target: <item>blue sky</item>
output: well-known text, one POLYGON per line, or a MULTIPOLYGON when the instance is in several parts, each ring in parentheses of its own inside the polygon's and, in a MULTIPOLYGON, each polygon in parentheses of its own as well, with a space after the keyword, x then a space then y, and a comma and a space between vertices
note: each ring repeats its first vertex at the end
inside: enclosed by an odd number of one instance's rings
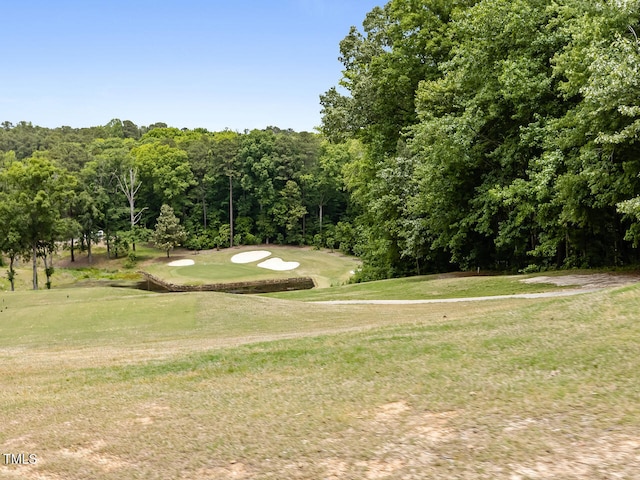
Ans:
POLYGON ((0 121, 27 121, 46 127, 103 125, 113 118, 132 121, 140 126, 162 121, 174 127, 241 130, 270 126, 310 131, 320 124, 319 95, 339 82, 342 66, 338 60, 340 40, 347 34, 351 25, 360 27, 367 12, 384 0, 178 0, 22 0, 4 2, 0 7, 3 74, 0 78, 0 121))

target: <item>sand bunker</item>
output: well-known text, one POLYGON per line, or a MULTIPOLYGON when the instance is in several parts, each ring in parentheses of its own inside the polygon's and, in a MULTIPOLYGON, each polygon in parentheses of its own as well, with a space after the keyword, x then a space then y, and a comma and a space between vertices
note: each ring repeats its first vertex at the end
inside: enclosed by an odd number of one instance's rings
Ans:
POLYGON ((179 260, 176 260, 169 263, 168 262, 168 266, 188 266, 193 265, 195 264, 194 260, 190 259, 183 259, 179 260))
POLYGON ((250 251, 244 252, 234 255, 231 259, 231 263, 243 264, 258 261, 271 255, 271 252, 263 250, 259 250, 257 251, 250 251))
POLYGON ((286 262, 279 258, 272 258, 258 264, 258 267, 264 268, 272 270, 281 271, 292 270, 296 268, 300 265, 299 262, 286 262))

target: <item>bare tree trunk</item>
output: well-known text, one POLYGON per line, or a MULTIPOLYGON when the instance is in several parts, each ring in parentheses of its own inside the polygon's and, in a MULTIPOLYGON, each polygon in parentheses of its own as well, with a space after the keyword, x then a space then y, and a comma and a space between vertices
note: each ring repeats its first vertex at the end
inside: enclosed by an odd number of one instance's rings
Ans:
POLYGON ((92 263, 92 254, 91 243, 91 239, 89 235, 87 238, 88 260, 89 265, 93 264, 92 263))
MULTIPOLYGON (((131 191, 131 195, 129 200, 130 206, 130 218, 132 238, 132 249, 135 253, 136 249, 135 239, 133 236, 133 232, 136 221, 135 220, 135 194, 138 190, 136 189, 131 191)), ((135 180, 135 174, 133 170, 134 169, 130 169, 131 183, 130 183, 132 190, 135 180)))
POLYGON ((51 288, 51 276, 53 269, 52 270, 53 253, 49 254, 48 254, 46 250, 44 251, 43 260, 45 269, 46 281, 46 288, 49 289, 51 288), (51 264, 48 263, 48 260, 50 260, 51 264))
POLYGON ((17 257, 13 254, 10 255, 9 277, 11 287, 11 291, 15 291, 15 272, 14 267, 15 257, 17 257))
POLYGON ((233 193, 232 176, 229 176, 229 185, 230 193, 229 206, 230 228, 230 247, 233 247, 234 226, 233 211, 233 193))
MULTIPOLYGON (((126 175, 116 176, 120 190, 124 193, 129 203, 130 211, 130 215, 131 231, 133 232, 134 227, 140 220, 142 214, 147 207, 143 208, 140 212, 135 213, 135 197, 141 185, 140 181, 136 186, 137 169, 129 168, 129 179, 126 175)), ((132 240, 132 246, 134 252, 135 250, 135 240, 132 240)))
POLYGON ((37 244, 35 241, 32 246, 32 276, 33 290, 38 290, 38 286, 37 265, 37 244))
POLYGON ((205 195, 202 196, 203 217, 203 223, 204 229, 206 232, 207 228, 207 208, 205 195))

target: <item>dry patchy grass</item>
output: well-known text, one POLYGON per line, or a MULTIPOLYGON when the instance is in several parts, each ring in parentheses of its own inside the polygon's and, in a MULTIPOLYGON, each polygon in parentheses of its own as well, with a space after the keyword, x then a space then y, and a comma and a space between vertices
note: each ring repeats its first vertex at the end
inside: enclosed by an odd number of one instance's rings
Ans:
POLYGON ((132 478, 185 479, 451 479, 549 479, 636 478, 640 467, 639 405, 640 361, 637 348, 640 287, 628 287, 574 298, 535 300, 499 300, 474 304, 317 306, 276 299, 208 294, 159 295, 123 293, 97 289, 76 291, 79 298, 71 305, 59 291, 12 297, 17 314, 0 326, 0 359, 4 367, 0 400, 4 416, 0 439, 0 453, 36 453, 39 461, 33 465, 0 465, 0 479, 121 479, 132 478), (82 297, 111 306, 90 318, 82 297), (58 332, 47 327, 47 314, 56 315, 58 332), (20 331, 27 318, 33 323, 27 335, 20 331), (129 316, 111 315, 110 311, 130 311, 129 316))

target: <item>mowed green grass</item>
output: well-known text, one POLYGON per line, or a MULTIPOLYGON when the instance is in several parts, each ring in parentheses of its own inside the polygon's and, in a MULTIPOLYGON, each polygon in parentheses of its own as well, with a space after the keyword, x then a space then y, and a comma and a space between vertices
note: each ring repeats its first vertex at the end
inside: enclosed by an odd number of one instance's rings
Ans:
POLYGON ((3 465, 0 458, 0 478, 15 479, 228 479, 308 479, 331 478, 437 479, 636 478, 640 467, 640 356, 638 346, 640 335, 640 285, 566 298, 493 300, 478 303, 415 305, 317 305, 272 298, 205 293, 163 294, 108 288, 2 293, 0 319, 0 359, 2 366, 0 453, 35 453, 38 462, 31 465, 3 465))
POLYGON ((356 258, 325 250, 317 250, 307 247, 291 247, 271 245, 262 245, 201 252, 197 254, 179 253, 169 259, 160 257, 151 262, 142 263, 141 268, 170 282, 180 284, 198 284, 247 281, 308 276, 313 278, 317 286, 324 287, 346 283, 359 264, 356 258), (294 261, 301 264, 297 269, 285 271, 276 271, 256 266, 268 258, 280 258, 286 262, 294 261), (273 254, 259 261, 243 264, 231 263, 233 255, 254 250, 267 250, 273 254), (195 265, 172 267, 167 264, 176 259, 193 259, 195 265))
POLYGON ((529 293, 537 293, 558 290, 562 288, 552 284, 529 284, 521 281, 529 277, 524 275, 511 275, 477 276, 470 274, 453 274, 439 275, 430 275, 393 279, 355 284, 340 285, 330 289, 318 289, 267 294, 266 296, 291 300, 310 301, 349 300, 383 300, 396 299, 409 300, 475 297, 529 293))

